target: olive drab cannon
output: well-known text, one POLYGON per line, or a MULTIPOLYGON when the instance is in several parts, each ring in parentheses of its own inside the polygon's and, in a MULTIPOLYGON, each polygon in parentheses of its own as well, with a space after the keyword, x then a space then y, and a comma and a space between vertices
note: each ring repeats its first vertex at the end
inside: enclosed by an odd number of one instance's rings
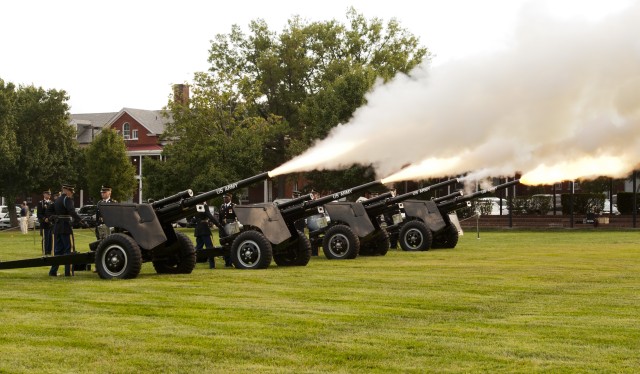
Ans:
POLYGON ((520 180, 515 180, 467 195, 463 195, 460 191, 442 197, 430 200, 405 200, 401 207, 403 218, 387 228, 388 233, 398 233, 400 247, 406 251, 427 250, 431 248, 456 248, 459 236, 459 229, 457 225, 457 216, 454 212, 469 205, 471 200, 517 184, 520 180))
POLYGON ((322 215, 324 211, 323 206, 327 203, 373 187, 382 185, 381 181, 374 181, 316 199, 310 194, 279 204, 271 203, 263 203, 248 205, 237 205, 233 208, 241 227, 239 231, 220 239, 222 245, 230 250, 231 258, 236 268, 247 269, 259 269, 268 267, 272 259, 279 266, 306 266, 311 256, 311 243, 304 233, 304 227, 295 225, 309 217, 322 215))
MULTIPOLYGON (((172 224, 180 219, 192 216, 198 211, 198 206, 206 201, 229 192, 269 178, 270 173, 266 172, 195 196, 190 189, 151 203, 136 204, 124 203, 104 204, 98 205, 106 226, 114 228, 114 232, 104 229, 101 238, 89 245, 91 252, 4 262, 0 262, 0 269, 71 264, 95 263, 98 275, 103 279, 120 278, 135 278, 139 273, 143 262, 152 262, 157 273, 191 273, 195 266, 196 260, 193 243, 187 235, 175 231, 172 224)), ((217 256, 224 253, 222 248, 217 248, 217 256)))
POLYGON ((420 196, 439 188, 456 183, 458 179, 452 179, 400 195, 386 194, 361 202, 333 202, 324 206, 325 213, 329 216, 330 225, 316 230, 310 231, 309 235, 312 245, 322 246, 326 257, 332 259, 348 259, 355 258, 358 254, 365 255, 385 255, 390 247, 390 236, 384 228, 386 221, 380 217, 400 215, 401 201, 420 196))

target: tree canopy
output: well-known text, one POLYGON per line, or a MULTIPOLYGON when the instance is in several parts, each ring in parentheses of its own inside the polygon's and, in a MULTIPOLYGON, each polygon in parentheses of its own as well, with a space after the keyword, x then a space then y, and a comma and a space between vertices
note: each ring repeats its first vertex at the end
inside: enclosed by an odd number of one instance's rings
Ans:
POLYGON ((58 188, 63 183, 75 183, 77 175, 74 163, 78 156, 78 148, 75 139, 75 129, 68 125, 68 97, 65 91, 52 89, 48 90, 31 85, 17 87, 0 79, 0 157, 2 161, 0 165, 0 195, 6 196, 10 202, 15 201, 16 196, 34 191, 41 191, 45 188, 58 188))
POLYGON ((113 129, 105 128, 95 138, 86 150, 84 155, 86 169, 85 173, 86 184, 89 194, 97 200, 100 198, 100 190, 101 186, 108 186, 112 188, 112 197, 117 200, 122 201, 130 200, 138 184, 135 178, 135 169, 126 153, 126 146, 122 136, 118 135, 113 129))
MULTIPOLYGON (((386 23, 377 18, 368 20, 351 8, 346 15, 346 25, 335 20, 312 22, 294 16, 279 34, 271 30, 262 19, 251 21, 246 35, 238 25, 233 26, 230 33, 217 35, 211 42, 208 72, 196 73, 191 88, 191 102, 187 105, 170 102, 168 107, 174 119, 165 135, 180 140, 165 148, 167 163, 148 163, 144 173, 150 177, 145 183, 165 195, 179 190, 180 186, 168 186, 158 175, 184 175, 197 189, 207 189, 261 172, 271 170, 306 149, 317 139, 325 137, 331 128, 350 119, 354 111, 365 103, 365 95, 379 79, 388 80, 398 73, 406 73, 430 56, 427 49, 419 46, 419 39, 405 29, 394 18, 386 23)), ((364 170, 350 173, 331 173, 332 177, 314 178, 313 172, 307 177, 321 189, 332 189, 334 185, 346 186, 358 184, 371 176, 364 170)), ((285 181, 280 177, 280 191, 285 181)))

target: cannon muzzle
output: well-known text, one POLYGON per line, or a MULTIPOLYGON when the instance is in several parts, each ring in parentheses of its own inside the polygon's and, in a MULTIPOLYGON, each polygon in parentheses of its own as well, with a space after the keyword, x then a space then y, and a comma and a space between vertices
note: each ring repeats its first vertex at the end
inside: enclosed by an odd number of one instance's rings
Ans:
POLYGON ((463 196, 463 192, 461 191, 456 191, 456 192, 440 197, 432 199, 435 203, 439 203, 442 202, 458 197, 463 196))
POLYGON ((190 189, 183 191, 168 197, 156 201, 151 204, 154 209, 156 209, 171 203, 179 201, 193 196, 193 191, 190 189))
POLYGON ((392 206, 405 200, 412 198, 417 198, 435 189, 456 183, 460 180, 454 178, 449 180, 441 182, 425 187, 403 194, 392 197, 385 200, 372 203, 364 206, 367 212, 370 216, 376 216, 383 213, 392 206))
POLYGON ((354 187, 314 200, 305 201, 300 204, 288 206, 287 208, 281 210, 282 215, 288 219, 294 219, 296 220, 304 217, 310 210, 328 203, 364 190, 382 185, 382 181, 378 180, 354 187))
POLYGON ((449 200, 442 202, 438 204, 438 208, 442 211, 452 211, 464 207, 468 201, 494 192, 500 190, 513 186, 519 183, 519 179, 518 179, 486 189, 475 192, 468 195, 459 196, 449 200))
POLYGON ((309 193, 311 194, 306 194, 281 203, 276 204, 281 210, 289 207, 301 204, 305 202, 313 199, 313 194, 309 193))
POLYGON ((211 199, 222 195, 228 192, 249 186, 257 182, 265 180, 269 178, 269 173, 265 172, 246 179, 238 181, 216 189, 194 196, 179 198, 178 195, 182 194, 186 191, 153 203, 153 207, 156 212, 156 215, 162 223, 170 223, 186 217, 194 213, 196 205, 201 204, 211 199), (161 204, 162 201, 169 199, 170 203, 161 204))
POLYGON ((393 191, 389 191, 372 198, 369 199, 362 202, 362 205, 366 207, 372 205, 390 198, 395 197, 395 192, 393 191))

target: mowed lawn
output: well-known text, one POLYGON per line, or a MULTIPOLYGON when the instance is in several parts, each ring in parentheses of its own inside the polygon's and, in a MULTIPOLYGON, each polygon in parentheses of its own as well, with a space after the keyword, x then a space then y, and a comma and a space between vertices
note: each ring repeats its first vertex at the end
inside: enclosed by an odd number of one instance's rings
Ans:
MULTIPOLYGON (((552 372, 639 372, 640 360, 640 231, 583 231, 555 230, 551 231, 502 231, 466 232, 455 249, 408 252, 392 250, 385 257, 359 257, 355 260, 329 261, 321 254, 304 267, 244 271, 232 269, 209 270, 207 264, 198 264, 192 275, 156 275, 151 264, 145 264, 138 279, 105 281, 90 272, 78 272, 74 278, 49 278, 47 268, 0 270, 0 372, 84 372, 101 373, 165 372, 170 373, 243 372, 261 373, 358 372, 552 372)), ((13 232, 0 232, 0 261, 38 256, 41 248, 37 236, 13 232)), ((75 231, 80 250, 85 252, 93 231, 75 231)))

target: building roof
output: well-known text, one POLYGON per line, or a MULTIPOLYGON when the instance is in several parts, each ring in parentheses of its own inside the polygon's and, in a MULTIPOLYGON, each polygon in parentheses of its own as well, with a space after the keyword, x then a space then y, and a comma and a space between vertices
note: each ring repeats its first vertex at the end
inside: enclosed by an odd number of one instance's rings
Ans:
POLYGON ((89 144, 92 140, 92 136, 96 136, 110 119, 118 113, 114 112, 111 112, 109 113, 95 113, 75 114, 71 114, 70 123, 72 125, 76 125, 77 129, 77 141, 81 144, 89 144))
POLYGON ((99 134, 102 128, 109 127, 126 112, 133 118, 141 125, 147 129, 151 135, 159 135, 164 132, 166 124, 171 121, 171 117, 165 117, 162 110, 148 110, 129 108, 124 108, 118 112, 97 113, 71 114, 70 124, 77 126, 77 140, 79 144, 89 144, 96 135, 99 134))
POLYGON ((162 110, 146 110, 130 108, 123 108, 120 112, 113 116, 111 119, 106 125, 108 127, 125 113, 127 113, 143 126, 148 129, 150 134, 159 135, 163 133, 166 125, 172 119, 164 116, 162 110))

